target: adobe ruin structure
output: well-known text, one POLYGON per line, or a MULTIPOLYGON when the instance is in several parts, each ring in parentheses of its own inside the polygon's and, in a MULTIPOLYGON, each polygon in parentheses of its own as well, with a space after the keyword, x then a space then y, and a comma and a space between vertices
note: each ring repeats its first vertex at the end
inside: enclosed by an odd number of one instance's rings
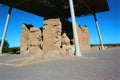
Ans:
MULTIPOLYGON (((27 12, 32 13, 36 15, 41 16, 45 18, 62 18, 66 19, 70 17, 72 18, 72 22, 74 41, 75 49, 74 54, 78 56, 81 56, 81 54, 79 46, 78 37, 77 32, 78 34, 76 24, 75 17, 79 17, 89 15, 93 15, 95 20, 97 32, 98 32, 98 35, 101 46, 101 49, 105 49, 104 48, 102 41, 102 37, 101 36, 99 27, 98 22, 96 17, 96 13, 107 11, 109 10, 109 6, 108 5, 107 0, 94 0, 96 1, 88 0, 56 0, 58 1, 54 0, 15 0, 14 2, 11 0, 0 0, 0 3, 5 4, 9 6, 10 6, 9 9, 7 16, 7 17, 4 30, 2 38, 2 41, 0 47, 0 56, 2 53, 3 45, 5 38, 8 26, 8 25, 10 18, 12 10, 13 7, 17 9, 19 9, 27 12)), ((65 37, 67 35, 69 39, 69 36, 65 33, 63 37, 65 37)), ((44 47, 46 46, 42 45, 44 46, 43 49, 44 51, 44 47)), ((44 34, 43 36, 45 37, 44 34)), ((44 39, 43 42, 44 44, 44 39)), ((33 32, 35 32, 34 30, 33 32)), ((24 45, 23 43, 22 45, 24 45)))
MULTIPOLYGON (((44 20, 44 27, 42 29, 33 27, 32 25, 23 24, 22 27, 21 40, 21 44, 20 49, 22 54, 33 54, 40 53, 40 51, 44 51, 44 53, 46 53, 51 50, 63 50, 67 53, 71 53, 74 54, 74 44, 72 27, 72 23, 67 20, 58 18, 53 18, 55 19, 48 19, 44 20)), ((90 49, 90 41, 89 37, 88 28, 85 26, 79 26, 81 27, 77 27, 79 39, 79 42, 81 51, 85 51, 90 49)))

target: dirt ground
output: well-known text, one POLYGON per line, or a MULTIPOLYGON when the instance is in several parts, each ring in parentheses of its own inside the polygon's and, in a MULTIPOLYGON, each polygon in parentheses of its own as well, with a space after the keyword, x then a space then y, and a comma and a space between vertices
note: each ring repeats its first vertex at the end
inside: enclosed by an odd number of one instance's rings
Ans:
POLYGON ((31 56, 29 55, 14 55, 4 56, 0 56, 0 80, 120 80, 120 48, 112 48, 110 49, 99 51, 98 50, 94 51, 83 52, 82 55, 84 56, 80 57, 65 57, 57 59, 52 60, 46 60, 44 59, 38 60, 34 63, 26 65, 19 65, 21 61, 22 62, 27 60, 25 59, 31 56))

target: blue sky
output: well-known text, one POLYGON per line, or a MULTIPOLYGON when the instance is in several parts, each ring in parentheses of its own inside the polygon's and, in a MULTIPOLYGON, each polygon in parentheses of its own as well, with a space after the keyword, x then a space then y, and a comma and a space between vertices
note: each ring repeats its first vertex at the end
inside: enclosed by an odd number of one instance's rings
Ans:
MULTIPOLYGON (((110 11, 106 12, 98 13, 96 15, 98 20, 101 33, 101 34, 103 41, 104 44, 110 43, 112 44, 116 43, 120 43, 120 8, 119 10, 120 6, 120 0, 108 0, 109 8, 110 6, 110 11)), ((9 43, 11 48, 12 47, 19 47, 20 45, 20 33, 21 35, 22 25, 23 23, 35 25, 33 26, 38 27, 42 27, 43 25, 43 18, 39 16, 38 16, 19 10, 13 8, 10 20, 9 26, 7 32, 6 39, 9 43)), ((95 27, 94 17, 92 16, 87 16, 83 17, 78 17, 76 18, 77 24, 82 25, 87 25, 88 27, 88 28, 90 35, 90 43, 93 44, 99 44, 99 39, 97 34, 96 25, 95 27)), ((0 41, 2 37, 2 36, 5 23, 7 15, 8 10, 8 6, 4 6, 0 4, 0 41)))

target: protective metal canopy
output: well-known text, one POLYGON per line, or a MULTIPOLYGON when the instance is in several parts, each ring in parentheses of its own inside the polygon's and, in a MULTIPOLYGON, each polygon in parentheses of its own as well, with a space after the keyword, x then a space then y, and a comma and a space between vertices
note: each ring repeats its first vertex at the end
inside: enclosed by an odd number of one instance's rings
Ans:
MULTIPOLYGON (((67 18, 71 16, 70 13, 69 1, 67 0, 0 0, 0 3, 8 5, 13 7, 27 12, 32 13, 39 16, 46 17, 60 17, 67 18)), ((72 0, 74 1, 75 15, 79 17, 79 16, 83 15, 92 14, 100 12, 108 11, 109 9, 108 5, 107 0, 72 0)))

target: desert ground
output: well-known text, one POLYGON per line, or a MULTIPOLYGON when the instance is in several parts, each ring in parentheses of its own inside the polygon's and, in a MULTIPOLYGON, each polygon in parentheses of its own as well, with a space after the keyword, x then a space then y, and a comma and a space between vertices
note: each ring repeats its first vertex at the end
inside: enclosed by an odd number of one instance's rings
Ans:
POLYGON ((82 55, 84 56, 80 57, 66 57, 55 59, 47 59, 43 58, 39 60, 37 58, 37 60, 29 58, 30 57, 32 56, 28 55, 15 55, 0 56, 0 80, 120 80, 120 48, 109 48, 111 49, 102 50, 98 50, 83 52, 82 55), (30 59, 33 60, 35 60, 35 62, 31 62, 30 59), (27 63, 31 63, 32 64, 23 65, 27 63), (26 59, 27 58, 29 59, 27 62, 26 59))

